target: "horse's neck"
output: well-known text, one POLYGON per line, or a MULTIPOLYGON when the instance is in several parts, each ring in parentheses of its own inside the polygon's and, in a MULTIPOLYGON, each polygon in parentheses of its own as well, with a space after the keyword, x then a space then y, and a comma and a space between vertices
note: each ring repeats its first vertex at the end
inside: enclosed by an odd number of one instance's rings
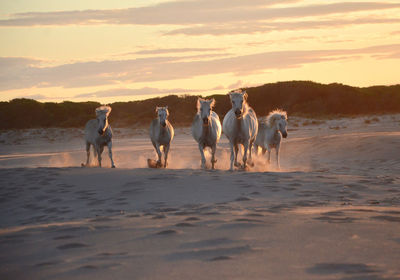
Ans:
POLYGON ((279 135, 278 136, 279 132, 279 131, 276 124, 272 125, 274 126, 269 127, 270 131, 271 138, 273 139, 277 139, 279 135))
POLYGON ((243 113, 243 115, 240 119, 236 118, 235 119, 235 129, 237 132, 241 132, 242 130, 244 119, 245 115, 243 113))
MULTIPOLYGON (((202 124, 202 134, 201 138, 204 139, 208 137, 210 133, 211 127, 211 120, 209 120, 207 125, 202 124)), ((201 119, 200 120, 201 122, 201 119)))
POLYGON ((160 121, 158 121, 159 130, 159 134, 161 135, 165 135, 168 131, 168 123, 166 119, 166 125, 164 128, 160 123, 160 121))

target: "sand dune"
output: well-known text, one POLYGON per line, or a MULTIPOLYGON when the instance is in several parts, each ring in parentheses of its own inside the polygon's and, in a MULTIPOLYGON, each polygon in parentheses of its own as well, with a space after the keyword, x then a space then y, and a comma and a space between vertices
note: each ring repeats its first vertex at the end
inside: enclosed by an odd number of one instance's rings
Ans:
MULTIPOLYGON (((292 128, 283 144, 281 155, 281 171, 267 165, 264 157, 255 158, 256 167, 248 172, 241 171, 229 172, 229 156, 227 142, 223 135, 217 156, 217 171, 201 170, 199 153, 188 129, 178 129, 171 150, 169 169, 146 169, 146 159, 156 158, 145 131, 117 130, 114 148, 117 169, 77 167, 86 158, 79 130, 9 132, 1 134, 0 161, 0 279, 400 279, 400 135, 399 116, 383 116, 372 122, 366 122, 364 118, 335 120, 305 124, 306 120, 298 119, 291 120, 292 128)), ((110 166, 105 153, 104 166, 110 166)))

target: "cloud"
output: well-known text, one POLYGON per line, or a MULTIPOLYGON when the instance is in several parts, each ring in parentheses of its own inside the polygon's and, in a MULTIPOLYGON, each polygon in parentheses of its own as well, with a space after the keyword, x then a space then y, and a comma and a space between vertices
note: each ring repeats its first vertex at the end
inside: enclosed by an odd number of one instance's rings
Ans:
POLYGON ((229 85, 228 88, 229 89, 236 89, 240 88, 243 84, 243 82, 244 81, 240 80, 235 83, 229 85))
POLYGON ((34 94, 32 95, 27 95, 19 97, 20 98, 25 98, 37 100, 46 100, 50 98, 46 96, 41 94, 34 94))
POLYGON ((225 50, 225 48, 161 48, 159 49, 141 50, 141 51, 126 53, 127 54, 141 54, 145 55, 150 54, 163 54, 178 53, 197 52, 201 52, 220 51, 225 50))
MULTIPOLYGON (((9 71, 0 75, 0 90, 36 87, 78 87, 119 84, 126 83, 149 82, 192 78, 197 76, 230 73, 240 76, 244 76, 273 69, 281 69, 299 67, 306 64, 351 58, 362 55, 379 55, 383 58, 396 56, 400 48, 400 44, 391 44, 352 49, 285 51, 273 51, 247 55, 191 61, 184 60, 180 57, 155 57, 121 60, 113 60, 81 62, 50 67, 40 67, 33 65, 22 67, 10 67, 9 71)), ((23 59, 14 62, 19 66, 23 59)))
POLYGON ((300 5, 281 7, 273 6, 276 4, 287 4, 301 2, 297 0, 254 0, 250 1, 236 0, 215 0, 183 1, 181 0, 161 3, 156 5, 137 8, 98 10, 68 11, 50 12, 33 12, 13 14, 11 18, 0 20, 0 26, 31 26, 64 25, 132 24, 143 25, 159 25, 163 24, 178 25, 219 23, 221 24, 234 22, 239 23, 251 21, 269 20, 283 18, 291 18, 317 16, 355 12, 387 9, 400 8, 400 3, 364 2, 349 2, 329 3, 310 5, 300 5))
POLYGON ((325 28, 335 28, 352 25, 375 24, 381 24, 400 23, 400 18, 373 18, 369 17, 367 18, 363 18, 347 20, 346 19, 326 20, 291 21, 289 22, 257 22, 243 23, 238 25, 234 23, 230 24, 208 24, 200 26, 195 26, 176 29, 165 33, 164 35, 188 35, 192 36, 207 35, 221 36, 222 35, 250 34, 257 33, 266 33, 275 31, 298 30, 316 29, 325 28))
POLYGON ((38 59, 33 58, 17 57, 0 57, 0 69, 6 70, 7 69, 10 67, 25 67, 40 64, 42 61, 38 59))

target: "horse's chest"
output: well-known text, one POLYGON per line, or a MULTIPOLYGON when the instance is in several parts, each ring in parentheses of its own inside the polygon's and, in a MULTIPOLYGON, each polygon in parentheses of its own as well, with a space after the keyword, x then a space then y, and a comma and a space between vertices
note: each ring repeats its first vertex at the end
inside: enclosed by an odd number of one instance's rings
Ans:
POLYGON ((212 141, 211 137, 204 137, 203 139, 203 136, 200 140, 200 143, 204 146, 211 147, 214 143, 214 141, 212 141))
POLYGON ((214 145, 215 141, 213 140, 212 133, 210 132, 208 127, 204 128, 203 127, 203 131, 201 136, 199 140, 199 144, 200 142, 203 146, 212 147, 214 145))
POLYGON ((168 131, 162 130, 159 135, 158 140, 160 144, 169 144, 170 140, 170 137, 168 133, 166 132, 168 131))
POLYGON ((271 148, 276 148, 279 143, 280 143, 281 139, 280 134, 279 136, 279 132, 276 132, 272 137, 270 141, 269 146, 271 148))
POLYGON ((234 142, 237 144, 242 144, 246 142, 249 138, 246 134, 241 131, 239 131, 236 135, 234 139, 234 142))
POLYGON ((96 143, 97 141, 97 145, 102 146, 104 146, 108 144, 109 141, 110 143, 111 137, 108 135, 105 135, 98 137, 96 143))

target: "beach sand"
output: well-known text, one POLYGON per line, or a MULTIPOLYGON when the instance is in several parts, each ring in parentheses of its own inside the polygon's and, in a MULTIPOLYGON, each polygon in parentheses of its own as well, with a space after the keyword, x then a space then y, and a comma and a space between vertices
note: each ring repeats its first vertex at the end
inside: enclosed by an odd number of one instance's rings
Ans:
POLYGON ((176 136, 172 145, 168 169, 150 169, 146 167, 148 157, 155 159, 155 153, 145 130, 114 129, 114 158, 117 168, 111 170, 106 149, 103 155, 103 168, 79 168, 85 157, 82 129, 39 129, 1 132, 0 138, 0 279, 348 279, 400 279, 400 115, 385 116, 317 121, 294 118, 289 120, 289 136, 283 140, 281 154, 281 170, 276 170, 274 153, 271 165, 266 164, 265 155, 255 158, 256 166, 248 171, 229 171, 229 151, 226 138, 223 134, 217 153, 217 170, 201 170, 199 152, 188 128, 176 129, 176 136))

